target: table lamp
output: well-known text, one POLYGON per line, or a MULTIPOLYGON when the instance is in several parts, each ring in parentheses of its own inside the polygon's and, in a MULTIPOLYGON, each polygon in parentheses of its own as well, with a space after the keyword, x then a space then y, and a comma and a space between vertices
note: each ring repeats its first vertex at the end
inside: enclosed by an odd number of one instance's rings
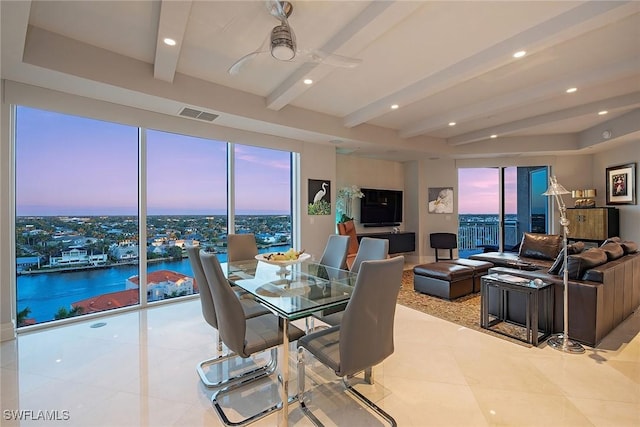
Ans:
POLYGON ((568 332, 568 267, 567 262, 568 258, 567 251, 567 239, 569 222, 566 216, 566 207, 561 195, 571 193, 558 183, 556 177, 553 176, 549 178, 549 187, 542 195, 554 197, 558 206, 560 213, 560 223, 563 228, 563 251, 564 257, 563 280, 564 289, 563 290, 563 310, 564 318, 562 334, 557 334, 548 339, 548 344, 555 349, 569 353, 584 353, 585 349, 578 343, 569 339, 568 332))

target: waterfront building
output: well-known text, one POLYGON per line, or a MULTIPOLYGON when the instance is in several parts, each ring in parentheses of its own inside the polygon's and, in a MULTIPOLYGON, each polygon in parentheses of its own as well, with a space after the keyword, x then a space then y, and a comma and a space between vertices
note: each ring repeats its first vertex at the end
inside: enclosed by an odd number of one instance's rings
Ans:
POLYGON ((78 308, 81 310, 81 314, 86 314, 100 312, 107 310, 138 304, 138 289, 130 289, 128 290, 115 292, 98 295, 94 297, 72 303, 72 308, 78 308))
MULTIPOLYGON (((177 296, 189 295, 194 293, 194 279, 186 275, 172 271, 166 270, 159 270, 147 273, 147 297, 148 301, 156 301, 177 296)), ((138 289, 140 284, 138 275, 134 275, 126 280, 126 290, 138 289)))
POLYGON ((117 244, 113 244, 109 249, 110 254, 118 261, 123 261, 134 260, 138 259, 139 255, 139 248, 137 243, 129 241, 122 241, 117 244))
POLYGON ((51 256, 49 262, 49 267, 58 267, 91 266, 96 266, 105 265, 108 258, 107 254, 89 254, 87 250, 75 248, 67 251, 62 251, 61 256, 51 256))
POLYGON ((27 270, 33 267, 40 268, 40 256, 33 256, 29 257, 16 257, 16 271, 19 273, 27 270))

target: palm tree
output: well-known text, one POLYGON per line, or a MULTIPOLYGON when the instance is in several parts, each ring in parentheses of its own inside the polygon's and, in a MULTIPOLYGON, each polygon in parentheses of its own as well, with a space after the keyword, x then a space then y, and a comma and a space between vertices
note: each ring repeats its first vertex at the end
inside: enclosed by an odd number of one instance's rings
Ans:
POLYGON ((26 325, 25 324, 26 320, 31 312, 31 310, 29 307, 25 307, 25 308, 17 313, 17 323, 18 327, 26 325))

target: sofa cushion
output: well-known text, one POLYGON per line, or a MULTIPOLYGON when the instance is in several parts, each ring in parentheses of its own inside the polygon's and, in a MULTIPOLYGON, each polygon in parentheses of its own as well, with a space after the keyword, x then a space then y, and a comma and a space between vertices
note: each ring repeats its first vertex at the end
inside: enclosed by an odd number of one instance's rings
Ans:
POLYGON ((622 241, 624 242, 620 242, 620 244, 623 249, 625 255, 628 254, 634 253, 638 251, 638 247, 637 243, 630 241, 622 241))
POLYGON ((569 255, 567 261, 567 266, 560 270, 560 274, 564 275, 564 268, 568 269, 568 277, 571 279, 581 279, 585 272, 590 269, 606 263, 608 260, 606 252, 600 248, 591 248, 578 254, 569 255))
POLYGON ((613 242, 608 242, 603 244, 600 248, 606 253, 608 261, 614 260, 624 256, 624 251, 622 247, 619 243, 613 242))
POLYGON ((521 244, 519 254, 520 257, 524 257, 540 259, 553 260, 556 258, 561 249, 562 241, 562 236, 558 235, 553 235, 533 233, 524 233, 521 244))
POLYGON ((616 236, 614 237, 610 237, 606 239, 603 243, 604 244, 611 242, 614 242, 619 243, 623 240, 620 237, 616 236))
MULTIPOLYGON (((558 275, 560 272, 564 264, 564 248, 561 250, 552 266, 549 268, 548 273, 551 274, 558 275)), ((578 241, 579 242, 572 243, 567 245, 567 254, 570 255, 581 253, 584 250, 585 246, 584 242, 578 241)))

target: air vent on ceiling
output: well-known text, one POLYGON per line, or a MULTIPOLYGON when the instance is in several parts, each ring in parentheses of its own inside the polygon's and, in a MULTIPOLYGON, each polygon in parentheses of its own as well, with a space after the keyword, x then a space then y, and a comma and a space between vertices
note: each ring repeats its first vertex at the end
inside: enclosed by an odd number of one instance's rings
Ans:
POLYGON ((185 117, 211 122, 216 119, 219 115, 212 113, 203 111, 187 107, 185 107, 180 111, 179 115, 185 117))

